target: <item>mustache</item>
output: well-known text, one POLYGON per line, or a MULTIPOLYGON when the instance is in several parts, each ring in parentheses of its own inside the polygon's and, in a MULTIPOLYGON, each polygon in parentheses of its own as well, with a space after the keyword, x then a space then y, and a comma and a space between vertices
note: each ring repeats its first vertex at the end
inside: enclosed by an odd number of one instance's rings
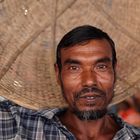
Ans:
POLYGON ((85 87, 78 92, 77 91, 75 95, 75 99, 81 98, 79 97, 85 94, 90 92, 91 93, 101 96, 105 96, 107 94, 105 92, 96 87, 85 87))

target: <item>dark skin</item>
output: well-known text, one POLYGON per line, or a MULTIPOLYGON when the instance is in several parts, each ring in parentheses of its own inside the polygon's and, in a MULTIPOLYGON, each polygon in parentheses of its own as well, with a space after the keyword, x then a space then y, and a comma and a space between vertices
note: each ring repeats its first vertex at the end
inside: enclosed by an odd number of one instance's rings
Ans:
POLYGON ((56 72, 57 80, 61 87, 63 91, 64 96, 69 106, 67 112, 60 116, 61 122, 71 131, 78 140, 111 140, 119 129, 119 128, 112 118, 110 116, 106 115, 101 118, 94 120, 81 120, 72 112, 75 108, 81 111, 93 111, 106 109, 108 105, 111 101, 113 97, 113 91, 115 80, 115 73, 116 65, 113 69, 112 62, 112 54, 111 47, 107 40, 104 39, 100 40, 91 40, 87 42, 82 44, 78 44, 71 47, 65 48, 61 50, 61 59, 62 67, 61 72, 56 64, 55 68, 56 72), (75 94, 79 92, 83 87, 95 87, 103 91, 104 95, 102 95, 97 92, 88 92, 83 95, 79 95, 79 99, 75 100, 75 94))
POLYGON ((108 116, 107 115, 103 117, 104 118, 98 120, 84 121, 79 120, 75 115, 70 114, 70 116, 68 112, 63 115, 65 116, 61 116, 60 119, 63 125, 65 125, 68 129, 70 131, 73 133, 77 140, 112 140, 114 136, 119 129, 119 128, 112 118, 111 118, 108 116))

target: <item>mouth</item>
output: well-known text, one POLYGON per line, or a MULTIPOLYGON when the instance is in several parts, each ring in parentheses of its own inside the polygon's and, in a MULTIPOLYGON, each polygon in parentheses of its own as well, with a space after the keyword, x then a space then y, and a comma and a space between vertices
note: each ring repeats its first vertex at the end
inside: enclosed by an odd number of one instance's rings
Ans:
POLYGON ((92 94, 94 93, 90 94, 86 94, 79 97, 79 99, 83 99, 89 101, 93 101, 99 98, 101 98, 101 96, 96 94, 92 94))
POLYGON ((93 94, 85 94, 81 96, 80 95, 76 102, 77 105, 81 107, 82 107, 82 110, 84 107, 84 111, 86 109, 87 110, 92 108, 93 110, 93 107, 99 106, 97 105, 102 102, 101 98, 102 99, 100 95, 96 95, 92 93, 93 94))

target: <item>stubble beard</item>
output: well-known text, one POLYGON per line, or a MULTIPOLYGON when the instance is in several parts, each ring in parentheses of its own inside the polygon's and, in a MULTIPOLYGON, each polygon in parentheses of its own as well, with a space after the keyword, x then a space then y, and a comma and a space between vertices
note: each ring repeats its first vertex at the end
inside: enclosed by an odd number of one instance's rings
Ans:
MULTIPOLYGON (((98 110, 91 110, 93 109, 89 110, 81 110, 77 107, 76 102, 77 102, 76 99, 73 103, 71 110, 71 112, 75 114, 79 119, 83 121, 90 120, 96 120, 101 118, 105 116, 107 112, 107 108, 102 109, 98 110)), ((63 86, 63 85, 62 83, 61 88, 63 96, 67 102, 67 98, 66 98, 63 86)), ((87 105, 91 107, 95 105, 87 105)))
POLYGON ((84 121, 87 120, 96 120, 102 118, 104 115, 105 117, 106 112, 107 114, 107 109, 99 110, 90 110, 86 111, 85 109, 85 111, 81 111, 77 109, 78 110, 74 109, 73 112, 79 119, 84 121))
POLYGON ((106 108, 102 109, 99 110, 99 109, 91 109, 97 105, 95 104, 97 103, 85 104, 86 107, 87 105, 90 109, 91 108, 90 110, 80 110, 76 104, 80 98, 80 96, 85 94, 89 92, 95 92, 99 95, 101 96, 105 96, 107 94, 102 91, 94 87, 86 87, 84 88, 80 91, 74 94, 75 95, 74 100, 75 98, 73 105, 73 113, 81 120, 96 120, 102 118, 107 113, 107 109, 106 108))
MULTIPOLYGON (((107 109, 106 108, 98 110, 97 109, 95 110, 96 109, 86 110, 80 110, 76 105, 76 103, 73 103, 72 113, 74 113, 79 119, 84 121, 89 120, 96 120, 101 118, 105 116, 107 112, 107 109)), ((91 108, 93 108, 91 107, 95 105, 87 105, 90 106, 91 108)))

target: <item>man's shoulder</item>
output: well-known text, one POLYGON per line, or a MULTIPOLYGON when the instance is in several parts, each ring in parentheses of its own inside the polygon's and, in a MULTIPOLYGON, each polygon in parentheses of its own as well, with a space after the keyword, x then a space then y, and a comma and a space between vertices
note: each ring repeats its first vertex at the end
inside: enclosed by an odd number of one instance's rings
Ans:
POLYGON ((5 102, 0 102, 0 123, 1 127, 0 132, 0 139, 14 138, 16 136, 24 137, 26 139, 38 139, 37 135, 38 136, 42 137, 45 135, 50 138, 51 137, 52 137, 56 134, 56 130, 57 132, 58 138, 59 136, 59 130, 56 128, 59 128, 60 125, 59 120, 57 116, 61 111, 62 110, 57 108, 51 109, 33 110, 22 107, 13 103, 9 101, 3 101, 5 102), (48 131, 47 132, 47 133, 44 132, 48 131), (25 130, 26 128, 26 132, 25 130))
POLYGON ((115 114, 110 114, 110 115, 118 125, 120 128, 120 129, 116 134, 114 138, 114 140, 122 139, 126 140, 131 139, 131 140, 136 139, 140 139, 140 128, 139 128, 124 121, 118 116, 115 114))
POLYGON ((50 108, 52 109, 48 108, 44 109, 36 110, 29 109, 18 105, 10 101, 7 100, 5 101, 0 102, 0 111, 1 115, 3 113, 12 114, 13 116, 18 114, 18 115, 22 116, 26 116, 39 117, 45 117, 47 119, 51 119, 58 114, 61 114, 59 113, 63 112, 64 109, 54 108, 50 108))
POLYGON ((140 138, 140 128, 130 124, 127 123, 126 122, 124 127, 128 130, 126 131, 129 131, 137 136, 139 136, 140 138))

